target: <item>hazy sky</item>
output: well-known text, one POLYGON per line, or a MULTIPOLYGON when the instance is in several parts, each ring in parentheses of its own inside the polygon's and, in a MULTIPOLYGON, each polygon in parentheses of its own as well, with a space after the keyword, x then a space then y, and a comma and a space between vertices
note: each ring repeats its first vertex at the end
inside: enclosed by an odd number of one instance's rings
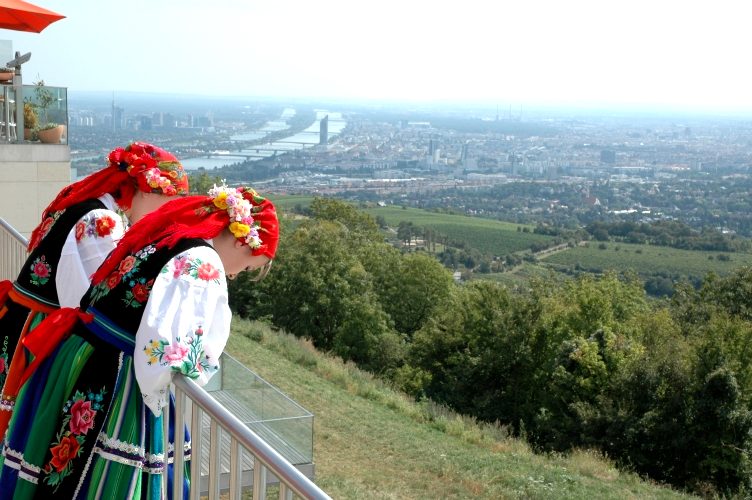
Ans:
POLYGON ((26 82, 42 77, 48 84, 66 86, 71 90, 137 91, 280 97, 314 97, 385 100, 475 100, 501 104, 533 103, 657 105, 725 110, 752 110, 752 30, 750 26, 751 1, 641 0, 464 0, 460 1, 376 0, 37 0, 36 4, 68 16, 38 34, 0 30, 0 39, 13 39, 14 50, 32 53, 32 60, 23 67, 26 82))

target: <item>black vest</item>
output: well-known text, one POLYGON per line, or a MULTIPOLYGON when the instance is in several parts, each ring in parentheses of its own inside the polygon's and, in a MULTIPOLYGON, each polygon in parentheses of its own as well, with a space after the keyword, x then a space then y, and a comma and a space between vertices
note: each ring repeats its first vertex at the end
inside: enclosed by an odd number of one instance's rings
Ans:
POLYGON ((93 210, 107 208, 100 199, 90 199, 71 206, 65 209, 52 225, 48 232, 28 257, 14 284, 15 288, 20 292, 42 303, 55 307, 59 307, 59 300, 56 287, 55 277, 61 255, 62 249, 68 235, 81 217, 93 210), (42 275, 36 273, 35 271, 45 271, 42 275))
POLYGON ((154 282, 162 269, 173 257, 189 249, 204 246, 212 247, 204 239, 185 239, 180 241, 172 248, 164 247, 150 253, 145 252, 151 245, 126 257, 110 275, 97 286, 90 287, 82 299, 80 310, 85 311, 91 306, 108 318, 110 322, 125 331, 135 333, 138 329, 149 296, 154 282))

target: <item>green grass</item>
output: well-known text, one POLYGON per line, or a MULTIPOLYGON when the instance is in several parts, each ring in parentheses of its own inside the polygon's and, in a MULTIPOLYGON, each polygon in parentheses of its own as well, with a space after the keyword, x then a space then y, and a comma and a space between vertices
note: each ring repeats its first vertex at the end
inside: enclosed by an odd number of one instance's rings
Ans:
POLYGON ((471 280, 489 280, 498 282, 511 288, 527 286, 532 278, 556 279, 564 279, 564 275, 560 273, 556 273, 546 266, 527 262, 524 262, 510 271, 498 273, 489 273, 485 274, 479 273, 473 273, 471 280))
POLYGON ((308 344, 292 337, 271 331, 266 325, 235 319, 227 348, 228 352, 315 414, 314 457, 316 465, 316 481, 332 498, 341 499, 535 498, 598 499, 689 498, 679 493, 642 480, 636 475, 619 471, 595 452, 579 451, 567 456, 534 454, 523 440, 510 438, 502 427, 479 423, 429 403, 416 403, 353 366, 317 352, 308 344))
POLYGON ((306 209, 310 205, 314 198, 314 196, 306 195, 271 195, 269 196, 276 208, 280 209, 280 211, 288 211, 298 205, 306 209))
POLYGON ((585 270, 608 270, 627 271, 632 270, 642 275, 648 275, 661 272, 673 275, 703 277, 711 271, 721 275, 727 274, 740 266, 752 264, 752 254, 742 253, 725 253, 731 260, 723 261, 716 258, 721 252, 713 252, 682 250, 668 247, 619 243, 605 243, 607 249, 599 249, 599 242, 590 242, 587 247, 583 246, 570 249, 543 258, 540 262, 569 267, 578 264, 585 270))
POLYGON ((396 227, 401 221, 410 222, 421 227, 430 227, 447 236, 451 241, 463 241, 469 246, 482 252, 497 255, 503 255, 527 249, 534 243, 549 243, 553 237, 517 231, 517 227, 526 227, 531 231, 534 226, 529 226, 475 217, 437 213, 420 209, 392 207, 367 208, 363 210, 375 217, 379 215, 383 217, 390 226, 396 227))

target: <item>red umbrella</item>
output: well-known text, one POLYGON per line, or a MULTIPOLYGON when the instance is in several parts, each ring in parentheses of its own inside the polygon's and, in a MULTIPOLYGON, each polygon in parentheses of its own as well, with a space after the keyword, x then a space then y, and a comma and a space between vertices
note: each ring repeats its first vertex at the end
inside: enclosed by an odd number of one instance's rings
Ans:
POLYGON ((50 24, 65 17, 64 16, 21 0, 0 0, 0 29, 33 32, 39 33, 50 24))

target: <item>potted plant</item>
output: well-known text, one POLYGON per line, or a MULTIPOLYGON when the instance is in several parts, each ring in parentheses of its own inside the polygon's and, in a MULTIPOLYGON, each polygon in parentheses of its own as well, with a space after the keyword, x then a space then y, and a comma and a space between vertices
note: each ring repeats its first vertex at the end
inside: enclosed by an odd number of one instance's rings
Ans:
POLYGON ((49 121, 48 114, 49 109, 57 100, 50 89, 46 87, 43 80, 34 83, 35 87, 34 91, 36 96, 36 105, 41 111, 42 119, 37 131, 38 136, 40 141, 44 143, 52 143, 59 144, 64 132, 64 126, 55 122, 49 121))
POLYGON ((7 81, 12 80, 13 77, 16 71, 12 68, 4 67, 0 67, 0 81, 7 81))
POLYGON ((29 140, 34 139, 35 131, 38 125, 38 118, 34 103, 30 99, 26 99, 23 106, 24 126, 24 139, 29 140))

